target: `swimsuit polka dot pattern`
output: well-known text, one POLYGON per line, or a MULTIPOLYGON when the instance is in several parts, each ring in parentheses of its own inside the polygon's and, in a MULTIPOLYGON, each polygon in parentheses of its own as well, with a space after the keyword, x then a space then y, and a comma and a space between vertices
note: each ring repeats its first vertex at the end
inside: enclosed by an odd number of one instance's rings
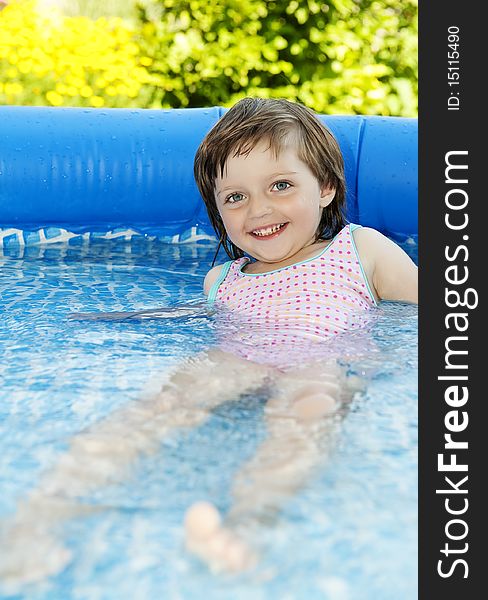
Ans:
POLYGON ((262 332, 258 342, 262 350, 271 349, 277 346, 287 345, 298 336, 302 339, 321 341, 349 330, 361 327, 369 320, 368 313, 376 304, 367 284, 352 237, 351 225, 347 225, 319 255, 300 263, 262 274, 249 274, 242 271, 249 259, 245 257, 232 262, 223 281, 215 283, 218 289, 214 290, 215 306, 224 308, 238 317, 242 330, 247 325, 255 332, 262 332))

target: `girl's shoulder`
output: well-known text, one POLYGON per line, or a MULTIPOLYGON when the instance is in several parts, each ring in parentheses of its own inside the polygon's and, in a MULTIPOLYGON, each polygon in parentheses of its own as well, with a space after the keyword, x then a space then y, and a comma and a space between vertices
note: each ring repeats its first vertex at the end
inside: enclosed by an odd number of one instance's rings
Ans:
POLYGON ((376 263, 385 259, 388 252, 393 252, 395 255, 398 251, 403 253, 397 244, 381 233, 377 230, 369 227, 360 226, 352 227, 352 237, 364 268, 369 267, 373 269, 376 263))
POLYGON ((208 296, 211 289, 221 274, 224 267, 226 263, 220 265, 214 266, 206 275, 204 281, 203 288, 204 294, 208 296))
POLYGON ((373 261, 378 251, 384 247, 385 242, 387 242, 387 238, 378 231, 370 227, 358 226, 353 226, 351 229, 351 235, 358 252, 363 263, 370 261, 373 261))
POLYGON ((232 260, 226 262, 220 265, 213 267, 205 276, 203 288, 204 294, 208 296, 214 285, 219 284, 224 280, 232 268, 234 273, 249 259, 241 258, 240 259, 232 260))
POLYGON ((418 286, 417 275, 417 267, 404 251, 394 242, 377 230, 367 227, 358 227, 353 230, 352 235, 361 264, 371 286, 378 298, 386 300, 397 300, 411 302, 417 302, 417 290, 418 286))

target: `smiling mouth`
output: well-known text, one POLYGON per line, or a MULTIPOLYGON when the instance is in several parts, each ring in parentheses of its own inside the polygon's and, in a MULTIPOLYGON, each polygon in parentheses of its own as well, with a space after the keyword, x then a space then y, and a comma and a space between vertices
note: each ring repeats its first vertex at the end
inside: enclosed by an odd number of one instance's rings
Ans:
POLYGON ((283 231, 289 223, 280 223, 282 224, 277 224, 269 227, 258 229, 251 231, 250 234, 254 237, 262 239, 268 239, 274 237, 283 231))

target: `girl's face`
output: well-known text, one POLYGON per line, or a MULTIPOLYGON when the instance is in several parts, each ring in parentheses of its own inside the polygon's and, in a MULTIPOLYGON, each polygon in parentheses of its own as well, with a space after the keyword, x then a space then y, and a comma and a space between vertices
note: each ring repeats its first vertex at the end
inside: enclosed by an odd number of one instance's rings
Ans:
POLYGON ((226 163, 223 177, 216 177, 216 203, 228 236, 233 243, 258 261, 278 266, 294 257, 298 261, 303 250, 313 245, 323 210, 334 198, 335 190, 330 188, 321 189, 319 183, 306 164, 299 159, 294 149, 287 145, 276 158, 265 141, 260 141, 249 154, 229 158, 226 163))

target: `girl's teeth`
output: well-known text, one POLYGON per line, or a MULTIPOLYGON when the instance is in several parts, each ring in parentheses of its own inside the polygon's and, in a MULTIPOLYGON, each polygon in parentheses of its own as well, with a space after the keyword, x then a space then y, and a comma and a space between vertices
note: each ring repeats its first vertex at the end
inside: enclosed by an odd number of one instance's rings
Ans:
POLYGON ((256 235, 261 236, 270 235, 281 229, 284 224, 281 224, 265 230, 257 230, 253 232, 256 235))

